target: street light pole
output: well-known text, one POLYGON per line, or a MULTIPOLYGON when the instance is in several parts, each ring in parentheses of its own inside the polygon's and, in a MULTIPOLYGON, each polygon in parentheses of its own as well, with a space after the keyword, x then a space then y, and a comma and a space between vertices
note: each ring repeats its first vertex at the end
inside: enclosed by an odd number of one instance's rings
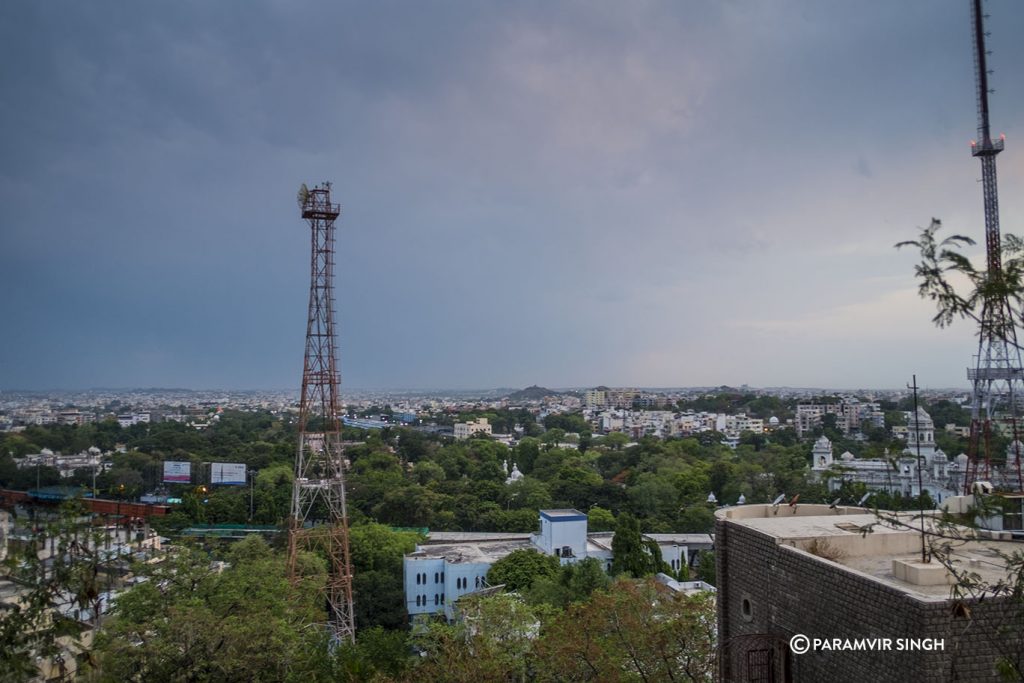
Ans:
POLYGON ((257 470, 249 470, 248 474, 250 479, 250 495, 249 516, 248 521, 251 526, 253 518, 254 485, 254 481, 257 470))

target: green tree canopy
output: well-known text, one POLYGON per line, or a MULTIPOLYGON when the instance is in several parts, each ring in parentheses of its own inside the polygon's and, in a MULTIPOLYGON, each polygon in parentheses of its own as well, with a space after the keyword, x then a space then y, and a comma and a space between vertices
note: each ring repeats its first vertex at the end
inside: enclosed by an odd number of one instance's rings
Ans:
POLYGON ((494 563, 487 574, 487 582, 491 585, 504 585, 506 591, 522 591, 528 589, 537 578, 544 577, 552 577, 559 571, 560 565, 558 558, 530 549, 518 549, 494 563))
POLYGON ((656 543, 643 539, 638 521, 631 513, 623 512, 618 516, 615 533, 612 539, 613 562, 611 571, 616 575, 625 573, 637 578, 649 575, 661 570, 662 562, 660 550, 656 543))

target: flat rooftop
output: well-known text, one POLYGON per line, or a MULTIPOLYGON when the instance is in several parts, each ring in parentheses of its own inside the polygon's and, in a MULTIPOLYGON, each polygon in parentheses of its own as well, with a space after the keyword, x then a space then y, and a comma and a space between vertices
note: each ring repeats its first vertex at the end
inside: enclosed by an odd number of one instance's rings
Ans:
POLYGON ((583 517, 584 519, 588 516, 579 510, 573 509, 543 509, 539 511, 541 515, 552 519, 563 518, 574 518, 583 517))
POLYGON ((515 550, 533 547, 528 537, 493 541, 471 542, 464 541, 460 542, 420 544, 416 551, 405 556, 409 559, 444 559, 451 563, 492 563, 505 557, 515 550))
POLYGON ((491 532, 438 531, 432 531, 427 533, 427 539, 419 545, 445 543, 470 543, 490 541, 529 540, 531 533, 491 532))
POLYGON ((695 533, 645 533, 642 535, 661 544, 675 543, 679 545, 698 546, 706 546, 710 548, 713 544, 713 538, 711 534, 695 533))
MULTIPOLYGON (((864 508, 820 505, 775 506, 767 505, 747 505, 721 509, 716 516, 774 538, 778 544, 793 547, 822 562, 829 562, 898 589, 923 601, 943 601, 951 597, 951 578, 933 584, 917 583, 895 576, 894 559, 920 566, 921 554, 920 520, 913 513, 881 513, 896 519, 894 524, 885 523, 874 512, 864 508)), ((950 557, 956 569, 976 573, 985 583, 993 583, 1007 577, 1006 565, 997 553, 1024 549, 1024 544, 979 539, 957 541, 950 557)), ((930 541, 939 541, 933 520, 927 518, 925 526, 930 541)), ((936 559, 924 566, 928 572, 942 574, 941 565, 936 559)), ((967 537, 975 536, 970 528, 958 527, 958 532, 967 537)))

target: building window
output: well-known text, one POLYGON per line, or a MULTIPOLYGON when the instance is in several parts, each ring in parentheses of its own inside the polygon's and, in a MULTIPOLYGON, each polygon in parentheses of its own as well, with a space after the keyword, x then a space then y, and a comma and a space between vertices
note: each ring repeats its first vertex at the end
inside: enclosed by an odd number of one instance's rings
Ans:
POLYGON ((439 576, 440 576, 438 572, 435 572, 435 583, 438 583, 439 581, 439 576))
POLYGON ((753 617, 752 609, 752 605, 749 597, 743 597, 741 604, 741 610, 743 620, 748 622, 752 621, 753 617))
POLYGON ((434 597, 434 604, 436 607, 439 603, 440 598, 439 594, 435 594, 434 597))
POLYGON ((416 584, 419 585, 420 583, 420 575, 418 572, 416 575, 416 584))

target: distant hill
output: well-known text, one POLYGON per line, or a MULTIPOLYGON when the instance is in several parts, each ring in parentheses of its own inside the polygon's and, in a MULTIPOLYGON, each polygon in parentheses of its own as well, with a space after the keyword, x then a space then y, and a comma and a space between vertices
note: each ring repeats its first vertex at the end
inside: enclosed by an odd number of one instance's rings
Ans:
POLYGON ((506 398, 511 401, 530 400, 540 400, 549 396, 559 396, 565 393, 534 385, 524 389, 513 392, 507 395, 506 398))

